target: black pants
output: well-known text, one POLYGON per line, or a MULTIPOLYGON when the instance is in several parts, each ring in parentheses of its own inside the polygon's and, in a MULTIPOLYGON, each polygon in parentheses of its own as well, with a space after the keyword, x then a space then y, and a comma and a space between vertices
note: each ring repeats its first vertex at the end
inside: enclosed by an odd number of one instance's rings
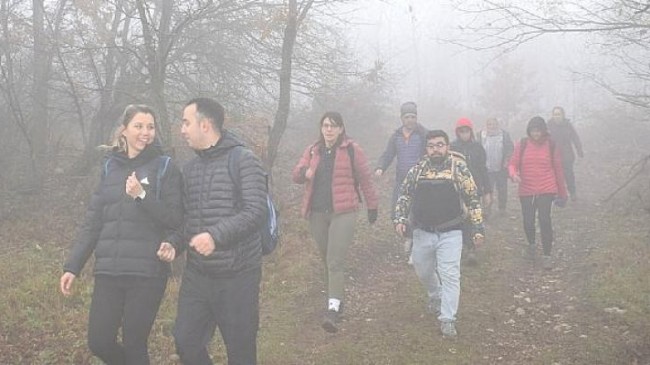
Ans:
POLYGON ((574 161, 563 161, 563 171, 568 192, 573 197, 576 193, 576 186, 574 170, 574 161))
POLYGON ((217 327, 220 331, 226 348, 229 365, 256 365, 256 342, 259 323, 259 288, 261 276, 261 268, 232 277, 224 278, 216 278, 197 272, 193 267, 187 267, 184 273, 179 294, 176 322, 174 332, 177 353, 185 365, 212 365, 207 349, 217 327))
POLYGON ((552 203, 556 194, 541 194, 543 195, 528 196, 520 197, 523 219, 523 225, 528 243, 532 245, 536 243, 535 238, 536 231, 535 222, 536 213, 539 221, 542 245, 544 255, 550 255, 553 241, 553 232, 551 214, 552 203))
POLYGON ((501 212, 506 209, 508 189, 507 190, 508 180, 508 173, 505 169, 501 171, 493 172, 488 173, 490 188, 491 191, 496 191, 498 198, 498 208, 501 212))
POLYGON ((88 345, 93 354, 109 365, 149 365, 149 360, 147 344, 149 335, 166 288, 167 278, 151 278, 131 276, 116 276, 96 275, 89 317, 88 336, 88 345), (119 327, 122 327, 122 344, 116 342, 119 327))

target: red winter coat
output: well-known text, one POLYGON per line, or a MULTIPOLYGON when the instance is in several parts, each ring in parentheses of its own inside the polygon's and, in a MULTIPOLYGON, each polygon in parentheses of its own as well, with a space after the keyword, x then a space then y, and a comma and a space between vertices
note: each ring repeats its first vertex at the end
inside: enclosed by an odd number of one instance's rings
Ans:
POLYGON ((520 151, 521 147, 521 142, 517 142, 511 159, 509 163, 509 173, 511 177, 519 175, 520 179, 518 196, 530 196, 544 194, 557 194, 560 198, 567 199, 567 193, 564 178, 560 151, 556 145, 551 161, 551 154, 550 141, 547 137, 538 143, 529 138, 527 142, 522 156, 520 151))
MULTIPOLYGON (((354 184, 354 180, 350 157, 347 150, 348 144, 352 144, 355 152, 354 157, 355 169, 360 187, 360 191, 363 195, 368 209, 378 209, 378 197, 372 181, 372 176, 366 156, 361 148, 349 138, 345 138, 336 150, 332 180, 332 202, 334 213, 344 213, 358 210, 359 200, 354 184)), ((298 163, 293 170, 292 176, 294 183, 305 184, 305 192, 302 202, 302 214, 306 219, 309 215, 311 208, 311 199, 313 191, 313 180, 305 179, 305 172, 309 167, 315 172, 319 164, 320 157, 318 141, 305 149, 298 163)))

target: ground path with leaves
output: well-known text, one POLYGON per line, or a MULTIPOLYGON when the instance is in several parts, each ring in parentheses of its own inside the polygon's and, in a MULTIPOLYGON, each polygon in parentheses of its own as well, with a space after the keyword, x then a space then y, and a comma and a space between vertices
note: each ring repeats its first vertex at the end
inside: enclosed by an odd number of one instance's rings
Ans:
MULTIPOLYGON (((512 185, 508 212, 505 216, 493 217, 487 221, 487 242, 480 252, 480 263, 477 267, 463 264, 461 301, 458 322, 459 337, 456 341, 442 340, 437 321, 425 311, 424 290, 420 287, 412 267, 406 263, 400 239, 392 233, 392 226, 385 217, 372 228, 361 217, 356 242, 351 250, 345 319, 338 334, 332 335, 324 333, 319 326, 325 300, 320 270, 311 268, 309 288, 300 294, 303 299, 291 306, 290 312, 299 318, 296 336, 282 345, 292 348, 283 354, 289 363, 306 364, 636 364, 649 363, 649 352, 637 333, 632 333, 621 317, 626 310, 618 306, 602 307, 594 303, 591 292, 599 293, 592 276, 617 269, 602 259, 601 249, 611 244, 611 240, 644 239, 634 233, 640 231, 633 219, 616 220, 615 213, 599 201, 607 192, 607 187, 594 184, 597 171, 588 164, 583 164, 581 178, 584 186, 580 198, 563 209, 554 208, 553 214, 556 239, 553 256, 555 264, 551 271, 542 270, 541 263, 524 258, 526 244, 522 227, 519 204, 512 185)), ((310 266, 320 264, 312 256, 310 266)), ((306 237, 300 244, 312 245, 306 237)))
MULTIPOLYGON (((404 255, 401 243, 388 220, 386 209, 375 226, 368 226, 364 214, 359 214, 358 238, 350 250, 345 318, 337 335, 325 333, 320 326, 325 300, 322 268, 305 221, 297 214, 299 190, 283 203, 283 245, 265 261, 261 300, 261 324, 259 340, 259 363, 264 365, 355 364, 650 364, 647 318, 632 315, 647 313, 648 277, 637 283, 623 275, 633 267, 648 267, 647 228, 642 214, 623 214, 599 200, 613 189, 600 178, 600 167, 594 162, 584 161, 578 167, 581 199, 553 212, 556 231, 555 268, 548 272, 523 257, 524 244, 519 205, 512 186, 507 216, 491 218, 487 223, 487 242, 480 252, 480 266, 462 268, 462 288, 458 322, 459 338, 454 341, 442 340, 436 320, 425 311, 424 293, 404 255), (633 294, 626 298, 619 297, 628 285, 633 294)), ((86 347, 85 335, 92 281, 89 268, 77 284, 74 297, 64 299, 57 291, 62 262, 73 239, 92 184, 62 176, 50 183, 56 188, 35 199, 16 196, 2 202, 11 208, 0 220, 0 237, 6 248, 0 256, 0 274, 9 285, 0 286, 0 364, 98 364, 86 347)), ((172 331, 179 280, 172 278, 151 337, 152 364, 174 364, 172 331)), ((211 352, 216 364, 225 364, 223 345, 217 335, 211 352)), ((388 180, 380 182, 385 207, 391 187, 388 180)))

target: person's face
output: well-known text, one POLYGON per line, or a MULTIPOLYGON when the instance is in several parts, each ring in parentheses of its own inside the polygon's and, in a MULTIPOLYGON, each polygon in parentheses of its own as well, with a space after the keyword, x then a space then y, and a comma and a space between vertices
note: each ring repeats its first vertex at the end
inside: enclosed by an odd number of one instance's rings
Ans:
POLYGON ((538 141, 542 139, 543 135, 542 130, 541 130, 538 128, 532 128, 530 132, 530 138, 534 140, 534 141, 538 141))
POLYGON ((552 113, 552 117, 557 120, 563 120, 564 118, 564 114, 562 110, 558 108, 554 108, 552 113))
POLYGON ((434 137, 434 138, 427 140, 426 149, 427 155, 435 161, 438 162, 442 160, 447 155, 448 149, 448 145, 443 137, 434 137))
POLYGON ((488 119, 486 123, 486 128, 488 132, 495 132, 499 129, 499 125, 497 120, 495 119, 488 119))
POLYGON ((343 132, 343 128, 335 123, 336 122, 326 117, 322 122, 321 127, 321 132, 323 136, 325 143, 329 146, 333 145, 339 137, 343 132))
POLYGON ((188 143, 189 147, 198 150, 203 149, 210 146, 204 146, 205 142, 205 123, 209 123, 208 119, 197 120, 197 109, 196 104, 192 104, 185 107, 183 111, 181 127, 181 134, 183 138, 188 143))
POLYGON ((412 113, 408 113, 401 116, 401 119, 404 127, 408 130, 414 130, 416 126, 417 122, 417 115, 412 113))
POLYGON ((458 130, 458 136, 461 140, 466 142, 470 140, 471 138, 472 130, 468 127, 460 127, 458 130))
POLYGON ((153 142, 155 137, 155 123, 154 118, 151 114, 143 113, 136 113, 123 130, 122 135, 125 138, 129 157, 133 158, 143 151, 145 147, 153 142))

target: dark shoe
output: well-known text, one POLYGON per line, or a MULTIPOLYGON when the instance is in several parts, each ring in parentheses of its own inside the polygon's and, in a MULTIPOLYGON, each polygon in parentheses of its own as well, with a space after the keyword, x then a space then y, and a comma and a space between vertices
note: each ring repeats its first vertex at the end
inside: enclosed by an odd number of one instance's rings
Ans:
POLYGON ((328 310, 325 315, 322 324, 322 326, 325 331, 329 333, 335 333, 339 330, 338 329, 337 325, 340 320, 340 313, 336 311, 332 310, 328 310))
POLYGON ((537 248, 535 244, 529 244, 526 249, 526 250, 525 254, 527 259, 534 261, 535 261, 536 257, 536 252, 537 248))
POLYGON ((448 338, 453 339, 457 337, 457 331, 455 327, 455 322, 451 321, 442 321, 441 324, 441 331, 444 338, 448 338))

